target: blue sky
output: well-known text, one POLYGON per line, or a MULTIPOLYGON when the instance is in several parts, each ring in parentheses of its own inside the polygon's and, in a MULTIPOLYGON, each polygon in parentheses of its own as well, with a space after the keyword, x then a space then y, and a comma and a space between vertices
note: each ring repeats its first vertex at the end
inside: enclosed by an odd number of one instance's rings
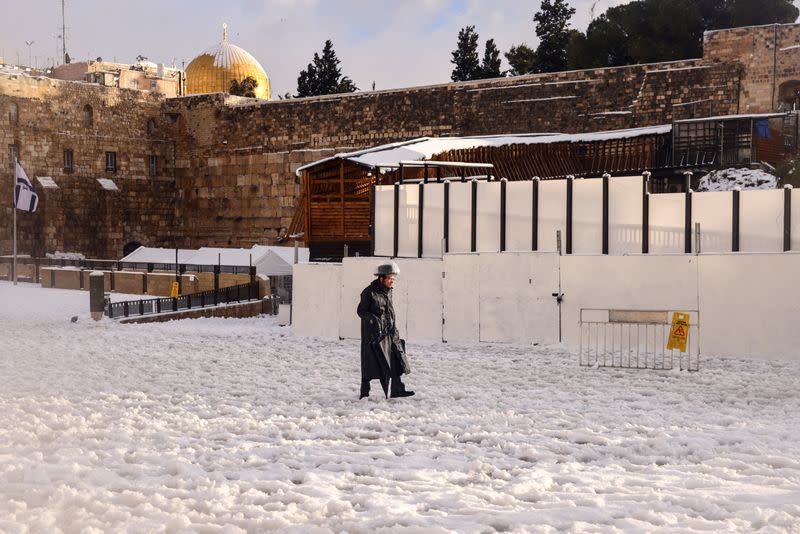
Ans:
MULTIPOLYGON (((493 37, 502 51, 523 41, 532 46, 537 44, 532 19, 540 1, 490 0, 241 0, 137 0, 67 0, 67 50, 76 61, 99 57, 130 63, 140 53, 152 61, 180 65, 222 39, 222 22, 229 24, 229 40, 251 52, 261 63, 270 77, 274 94, 296 91, 296 77, 328 38, 333 40, 344 73, 350 76, 360 88, 369 89, 374 80, 378 89, 448 82, 452 66, 449 62, 459 28, 474 24, 482 42, 493 37)), ((0 55, 8 62, 27 61, 29 49, 24 41, 34 41, 30 48, 31 63, 50 64, 56 55, 57 36, 60 32, 61 4, 60 0, 30 0, 23 2, 0 1, 3 16, 0 20, 0 55)), ((583 30, 588 25, 592 4, 596 15, 624 0, 571 0, 576 10, 573 26, 583 30)))

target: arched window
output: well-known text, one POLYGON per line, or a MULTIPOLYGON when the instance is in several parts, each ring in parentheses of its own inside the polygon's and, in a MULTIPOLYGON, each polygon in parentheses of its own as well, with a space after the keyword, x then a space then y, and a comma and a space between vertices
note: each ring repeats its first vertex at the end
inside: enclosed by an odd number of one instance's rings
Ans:
POLYGON ((18 116, 19 110, 18 106, 15 102, 11 102, 9 109, 9 123, 12 125, 16 125, 18 122, 18 116))
POLYGON ((93 126, 93 108, 88 104, 84 106, 83 113, 83 121, 84 127, 88 128, 93 126))
POLYGON ((780 110, 784 111, 788 111, 800 109, 800 81, 796 80, 790 80, 780 85, 779 92, 779 96, 780 100, 778 104, 780 110))
POLYGON ((152 138, 155 133, 156 129, 156 124, 154 119, 150 118, 147 123, 147 136, 152 138))

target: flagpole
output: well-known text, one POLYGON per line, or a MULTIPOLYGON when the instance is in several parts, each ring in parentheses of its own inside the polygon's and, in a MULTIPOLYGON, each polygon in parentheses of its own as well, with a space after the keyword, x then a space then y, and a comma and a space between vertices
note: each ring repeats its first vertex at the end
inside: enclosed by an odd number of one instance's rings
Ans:
POLYGON ((13 284, 17 286, 17 220, 16 213, 17 209, 16 204, 16 167, 15 165, 14 181, 14 185, 12 188, 12 201, 13 223, 13 263, 12 268, 13 280, 13 284))

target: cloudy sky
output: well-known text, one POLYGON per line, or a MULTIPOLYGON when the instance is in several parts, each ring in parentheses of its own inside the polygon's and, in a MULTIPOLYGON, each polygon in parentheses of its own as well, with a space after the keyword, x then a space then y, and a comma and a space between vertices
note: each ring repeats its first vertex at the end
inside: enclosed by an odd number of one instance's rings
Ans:
MULTIPOLYGON (((222 39, 222 22, 229 24, 229 40, 251 52, 262 64, 270 78, 274 95, 296 90, 297 75, 328 38, 332 39, 344 73, 350 76, 361 89, 369 89, 374 81, 378 89, 447 82, 451 73, 450 51, 454 48, 458 31, 462 26, 475 25, 481 39, 481 52, 485 39, 494 38, 503 52, 513 44, 524 42, 534 47, 537 43, 532 18, 539 7, 540 0, 259 0, 66 0, 67 50, 74 61, 100 57, 106 60, 132 62, 140 53, 152 61, 179 66, 222 39)), ((57 54, 58 36, 61 32, 61 0, 0 1, 0 55, 7 62, 27 63, 30 50, 31 63, 50 64, 57 54)), ((626 0, 570 0, 576 12, 571 25, 584 31, 592 16, 626 0)))

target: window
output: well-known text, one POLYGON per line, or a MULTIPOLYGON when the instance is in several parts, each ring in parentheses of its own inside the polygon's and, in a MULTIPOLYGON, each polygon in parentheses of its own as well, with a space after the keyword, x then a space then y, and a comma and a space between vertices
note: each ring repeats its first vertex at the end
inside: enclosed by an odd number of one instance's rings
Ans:
POLYGON ((9 109, 9 122, 12 126, 18 124, 18 115, 19 109, 17 103, 11 102, 9 109))
POLYGON ((10 167, 13 171, 15 168, 15 164, 19 156, 19 148, 17 144, 12 144, 8 146, 9 150, 9 155, 10 167))
POLYGON ((150 118, 147 123, 147 137, 151 137, 155 134, 156 128, 155 120, 152 118, 150 118))
POLYGON ((65 149, 63 155, 63 168, 64 172, 71 172, 74 170, 73 163, 73 158, 74 154, 72 149, 65 149))
POLYGON ((149 162, 150 176, 153 177, 157 176, 158 170, 158 159, 157 155, 150 155, 149 158, 149 162))
POLYGON ((85 105, 83 112, 83 121, 84 127, 88 128, 93 126, 93 108, 89 105, 85 105))
POLYGON ((116 152, 110 151, 106 151, 106 171, 112 172, 116 172, 117 169, 116 152))

